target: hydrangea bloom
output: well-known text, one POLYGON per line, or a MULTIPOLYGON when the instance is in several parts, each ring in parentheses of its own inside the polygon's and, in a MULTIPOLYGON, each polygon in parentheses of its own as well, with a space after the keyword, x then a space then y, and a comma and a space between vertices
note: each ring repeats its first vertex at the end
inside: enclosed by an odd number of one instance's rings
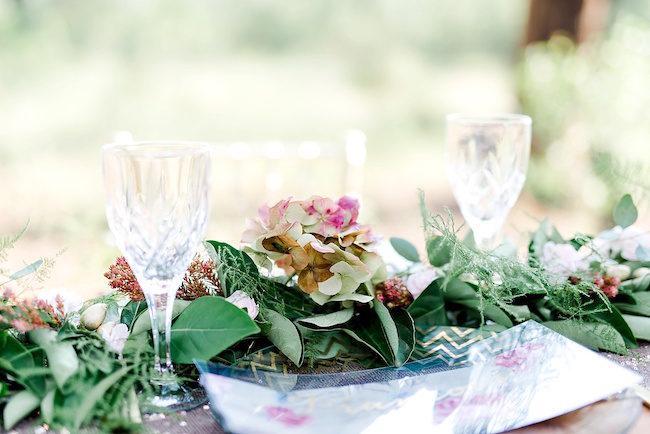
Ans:
POLYGON ((543 246, 543 254, 540 262, 543 268, 545 268, 553 282, 557 284, 567 279, 574 273, 588 269, 589 264, 586 258, 571 245, 563 243, 557 243, 550 241, 543 246))
POLYGON ((329 301, 353 301, 367 302, 373 299, 367 290, 365 294, 356 292, 362 285, 381 278, 384 268, 383 262, 379 256, 369 250, 374 240, 369 228, 360 225, 357 221, 359 213, 359 202, 355 199, 345 196, 336 201, 318 196, 313 196, 304 201, 283 200, 270 207, 266 206, 260 207, 258 219, 247 221, 247 227, 242 236, 245 249, 259 266, 267 267, 269 259, 289 276, 297 275, 297 283, 300 289, 311 296, 319 305, 329 301))

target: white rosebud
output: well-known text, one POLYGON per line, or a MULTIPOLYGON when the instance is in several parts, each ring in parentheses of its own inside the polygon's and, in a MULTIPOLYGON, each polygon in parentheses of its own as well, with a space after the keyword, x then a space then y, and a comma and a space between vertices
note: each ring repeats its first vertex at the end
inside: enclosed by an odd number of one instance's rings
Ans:
POLYGON ((622 264, 616 264, 614 265, 610 265, 606 267, 606 274, 611 277, 618 277, 621 281, 625 280, 630 277, 631 273, 631 269, 629 266, 622 264))
POLYGON ((650 268, 645 267, 641 267, 639 268, 638 268, 634 271, 633 276, 635 278, 639 278, 643 277, 647 274, 650 273, 650 268))
POLYGON ((435 269, 428 268, 421 270, 414 273, 409 276, 406 282, 406 286, 408 291, 410 292, 414 299, 418 297, 432 282, 440 276, 440 275, 435 269))
POLYGON ((97 329, 106 342, 110 351, 121 355, 125 344, 129 336, 128 327, 124 324, 121 323, 117 324, 113 322, 108 322, 97 329))
POLYGON ((101 335, 104 335, 104 333, 110 334, 116 324, 114 321, 107 321, 99 326, 95 331, 101 335))
POLYGON ((103 322, 106 316, 107 309, 107 305, 104 303, 100 303, 89 306, 83 313, 80 318, 80 324, 85 328, 89 330, 96 330, 103 322))
POLYGON ((248 314, 251 319, 255 319, 259 312, 259 307, 251 297, 247 294, 240 290, 238 290, 225 299, 230 303, 242 309, 246 309, 248 314))

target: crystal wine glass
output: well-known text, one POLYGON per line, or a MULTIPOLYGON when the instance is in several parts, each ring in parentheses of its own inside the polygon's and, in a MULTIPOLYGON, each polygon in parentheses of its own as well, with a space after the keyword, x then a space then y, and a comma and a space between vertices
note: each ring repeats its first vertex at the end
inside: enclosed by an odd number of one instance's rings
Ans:
POLYGON ((531 117, 515 114, 484 116, 453 114, 446 117, 446 129, 447 170, 452 190, 464 218, 473 231, 474 237, 478 247, 482 249, 493 248, 497 237, 510 210, 518 198, 525 181, 531 146, 531 117))
POLYGON ((209 209, 208 194, 210 163, 210 150, 209 145, 198 143, 154 142, 142 142, 125 144, 109 144, 102 148, 103 172, 106 196, 106 210, 108 223, 117 244, 133 271, 144 293, 152 325, 156 377, 153 382, 155 394, 148 404, 154 408, 182 409, 191 406, 192 397, 180 383, 174 373, 170 353, 170 338, 173 304, 177 290, 181 284, 188 267, 197 250, 205 228, 209 209))

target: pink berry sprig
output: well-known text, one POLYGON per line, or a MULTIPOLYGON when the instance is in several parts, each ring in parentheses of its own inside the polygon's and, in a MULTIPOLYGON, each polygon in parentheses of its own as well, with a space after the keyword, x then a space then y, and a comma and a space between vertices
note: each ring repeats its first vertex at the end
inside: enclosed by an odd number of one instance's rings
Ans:
POLYGON ((403 308, 407 308, 413 301, 413 297, 406 287, 405 283, 398 277, 394 277, 378 284, 375 287, 375 296, 378 301, 385 305, 388 309, 403 308))
POLYGON ((619 292, 618 287, 621 283, 621 279, 615 276, 602 275, 596 275, 594 280, 594 284, 604 293, 610 298, 613 298, 617 296, 619 292))

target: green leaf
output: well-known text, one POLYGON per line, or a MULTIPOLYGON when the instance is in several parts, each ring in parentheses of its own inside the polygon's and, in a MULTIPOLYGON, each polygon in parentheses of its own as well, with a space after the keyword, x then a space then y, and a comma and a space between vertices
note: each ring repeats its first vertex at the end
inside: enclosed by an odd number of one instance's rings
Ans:
POLYGON ((282 315, 272 310, 261 308, 260 313, 265 322, 259 324, 263 334, 286 356, 297 366, 301 366, 304 355, 304 349, 301 335, 294 324, 288 319, 282 315))
POLYGON ((408 241, 404 239, 400 238, 392 237, 390 239, 390 243, 395 251, 401 256, 406 259, 412 262, 419 262, 419 255, 416 248, 408 241))
POLYGON ((12 335, 4 331, 0 332, 3 336, 2 340, 3 344, 0 348, 0 369, 10 372, 17 377, 22 384, 37 396, 42 396, 45 392, 45 382, 43 376, 33 377, 23 377, 23 372, 35 368, 35 363, 33 353, 12 335))
POLYGON ((420 327, 426 328, 435 325, 449 325, 444 299, 442 294, 441 285, 444 279, 436 279, 418 296, 408 308, 408 311, 414 322, 420 327))
POLYGON ((65 382, 79 370, 79 360, 72 344, 64 342, 58 342, 56 338, 56 332, 48 329, 37 329, 28 332, 29 338, 41 347, 46 353, 49 367, 58 387, 62 388, 65 382))
POLYGON ((650 249, 647 248, 643 245, 639 244, 636 249, 635 251, 638 261, 647 262, 645 261, 650 261, 650 249))
POLYGON ((124 307, 121 314, 120 322, 126 324, 131 332, 139 314, 147 310, 147 305, 145 301, 129 301, 124 307))
POLYGON ((486 318, 508 328, 513 327, 513 323, 506 313, 502 309, 486 300, 481 301, 478 297, 475 299, 465 299, 453 300, 456 303, 483 313, 486 318))
POLYGON ((572 340, 595 350, 604 350, 614 352, 620 354, 626 354, 627 350, 623 338, 618 331, 609 324, 594 322, 585 322, 574 320, 562 320, 560 321, 551 321, 542 323, 546 326, 572 340))
POLYGON ((415 348, 415 326, 414 321, 410 314, 406 311, 401 309, 397 309, 393 311, 392 316, 398 332, 398 347, 394 357, 394 365, 398 367, 401 366, 409 360, 415 348))
POLYGON ((398 348, 399 342, 399 338, 397 330, 395 323, 390 314, 389 310, 381 303, 373 303, 373 308, 379 319, 387 341, 390 347, 392 355, 396 354, 398 348))
POLYGON ((41 417, 46 424, 52 424, 54 412, 54 401, 55 389, 51 389, 45 396, 40 403, 41 417))
POLYGON ((546 243, 549 239, 548 238, 549 224, 548 219, 544 219, 540 224, 537 230, 532 234, 531 241, 529 248, 529 252, 536 258, 539 260, 543 255, 543 248, 546 243))
POLYGON ((450 262, 451 256, 451 245, 444 237, 440 236, 428 238, 426 245, 426 249, 428 258, 431 265, 436 266, 441 266, 446 264, 450 262))
POLYGON ((638 345, 632 331, 629 326, 623 318, 619 310, 612 304, 611 310, 592 314, 590 316, 598 320, 608 323, 618 331, 623 338, 627 348, 636 348, 638 345))
POLYGON ((226 243, 210 240, 205 242, 208 253, 215 264, 222 290, 227 297, 237 290, 243 290, 245 293, 247 288, 242 287, 242 280, 232 278, 230 273, 224 273, 224 267, 237 269, 239 272, 255 276, 259 275, 259 271, 253 260, 244 252, 226 243))
POLYGON ((99 400, 103 398, 110 387, 130 371, 134 367, 124 367, 106 377, 94 386, 90 390, 84 397, 84 398, 76 412, 74 423, 75 430, 79 428, 84 421, 88 418, 89 414, 99 400))
POLYGON ((40 399, 30 391, 24 390, 17 393, 9 399, 3 411, 4 429, 7 431, 11 429, 14 425, 27 416, 38 407, 40 403, 40 399))
POLYGON ((449 280, 443 288, 442 294, 445 300, 453 301, 461 299, 469 299, 478 298, 475 289, 469 284, 458 279, 454 278, 449 280))
POLYGON ((442 295, 444 299, 461 305, 480 312, 482 311, 485 317, 495 322, 508 328, 512 327, 513 323, 508 316, 502 309, 486 300, 481 300, 475 289, 467 283, 456 279, 451 279, 443 289, 442 295))
POLYGON ((637 220, 638 216, 638 212, 636 207, 633 202, 632 198, 629 194, 625 194, 620 200, 616 206, 613 212, 613 219, 615 223, 623 228, 629 227, 637 220))
POLYGON ((615 303, 615 306, 622 312, 645 316, 650 316, 650 292, 644 292, 635 293, 628 295, 637 303, 615 303))
POLYGON ((354 308, 349 308, 327 314, 303 318, 296 320, 300 323, 304 324, 311 325, 321 328, 326 328, 335 326, 340 325, 349 321, 352 317, 354 312, 354 308))
POLYGON ((208 360, 239 341, 246 337, 260 332, 259 327, 250 318, 245 311, 233 305, 221 297, 207 296, 196 299, 185 309, 172 326, 171 337, 171 352, 174 362, 187 364, 192 363, 194 359, 208 360))
POLYGON ((650 318, 641 316, 631 315, 622 315, 624 319, 629 326, 633 333, 636 338, 645 340, 650 342, 650 318))
POLYGON ((9 281, 16 280, 27 276, 35 272, 40 268, 43 263, 43 259, 39 259, 16 272, 9 276, 9 281))
MULTIPOLYGON (((137 317, 135 321, 131 330, 131 335, 139 334, 145 332, 151 331, 152 327, 151 320, 148 310, 143 310, 137 317)), ((174 300, 174 304, 172 310, 172 320, 176 319, 192 302, 190 301, 176 299, 178 300, 174 300)))

